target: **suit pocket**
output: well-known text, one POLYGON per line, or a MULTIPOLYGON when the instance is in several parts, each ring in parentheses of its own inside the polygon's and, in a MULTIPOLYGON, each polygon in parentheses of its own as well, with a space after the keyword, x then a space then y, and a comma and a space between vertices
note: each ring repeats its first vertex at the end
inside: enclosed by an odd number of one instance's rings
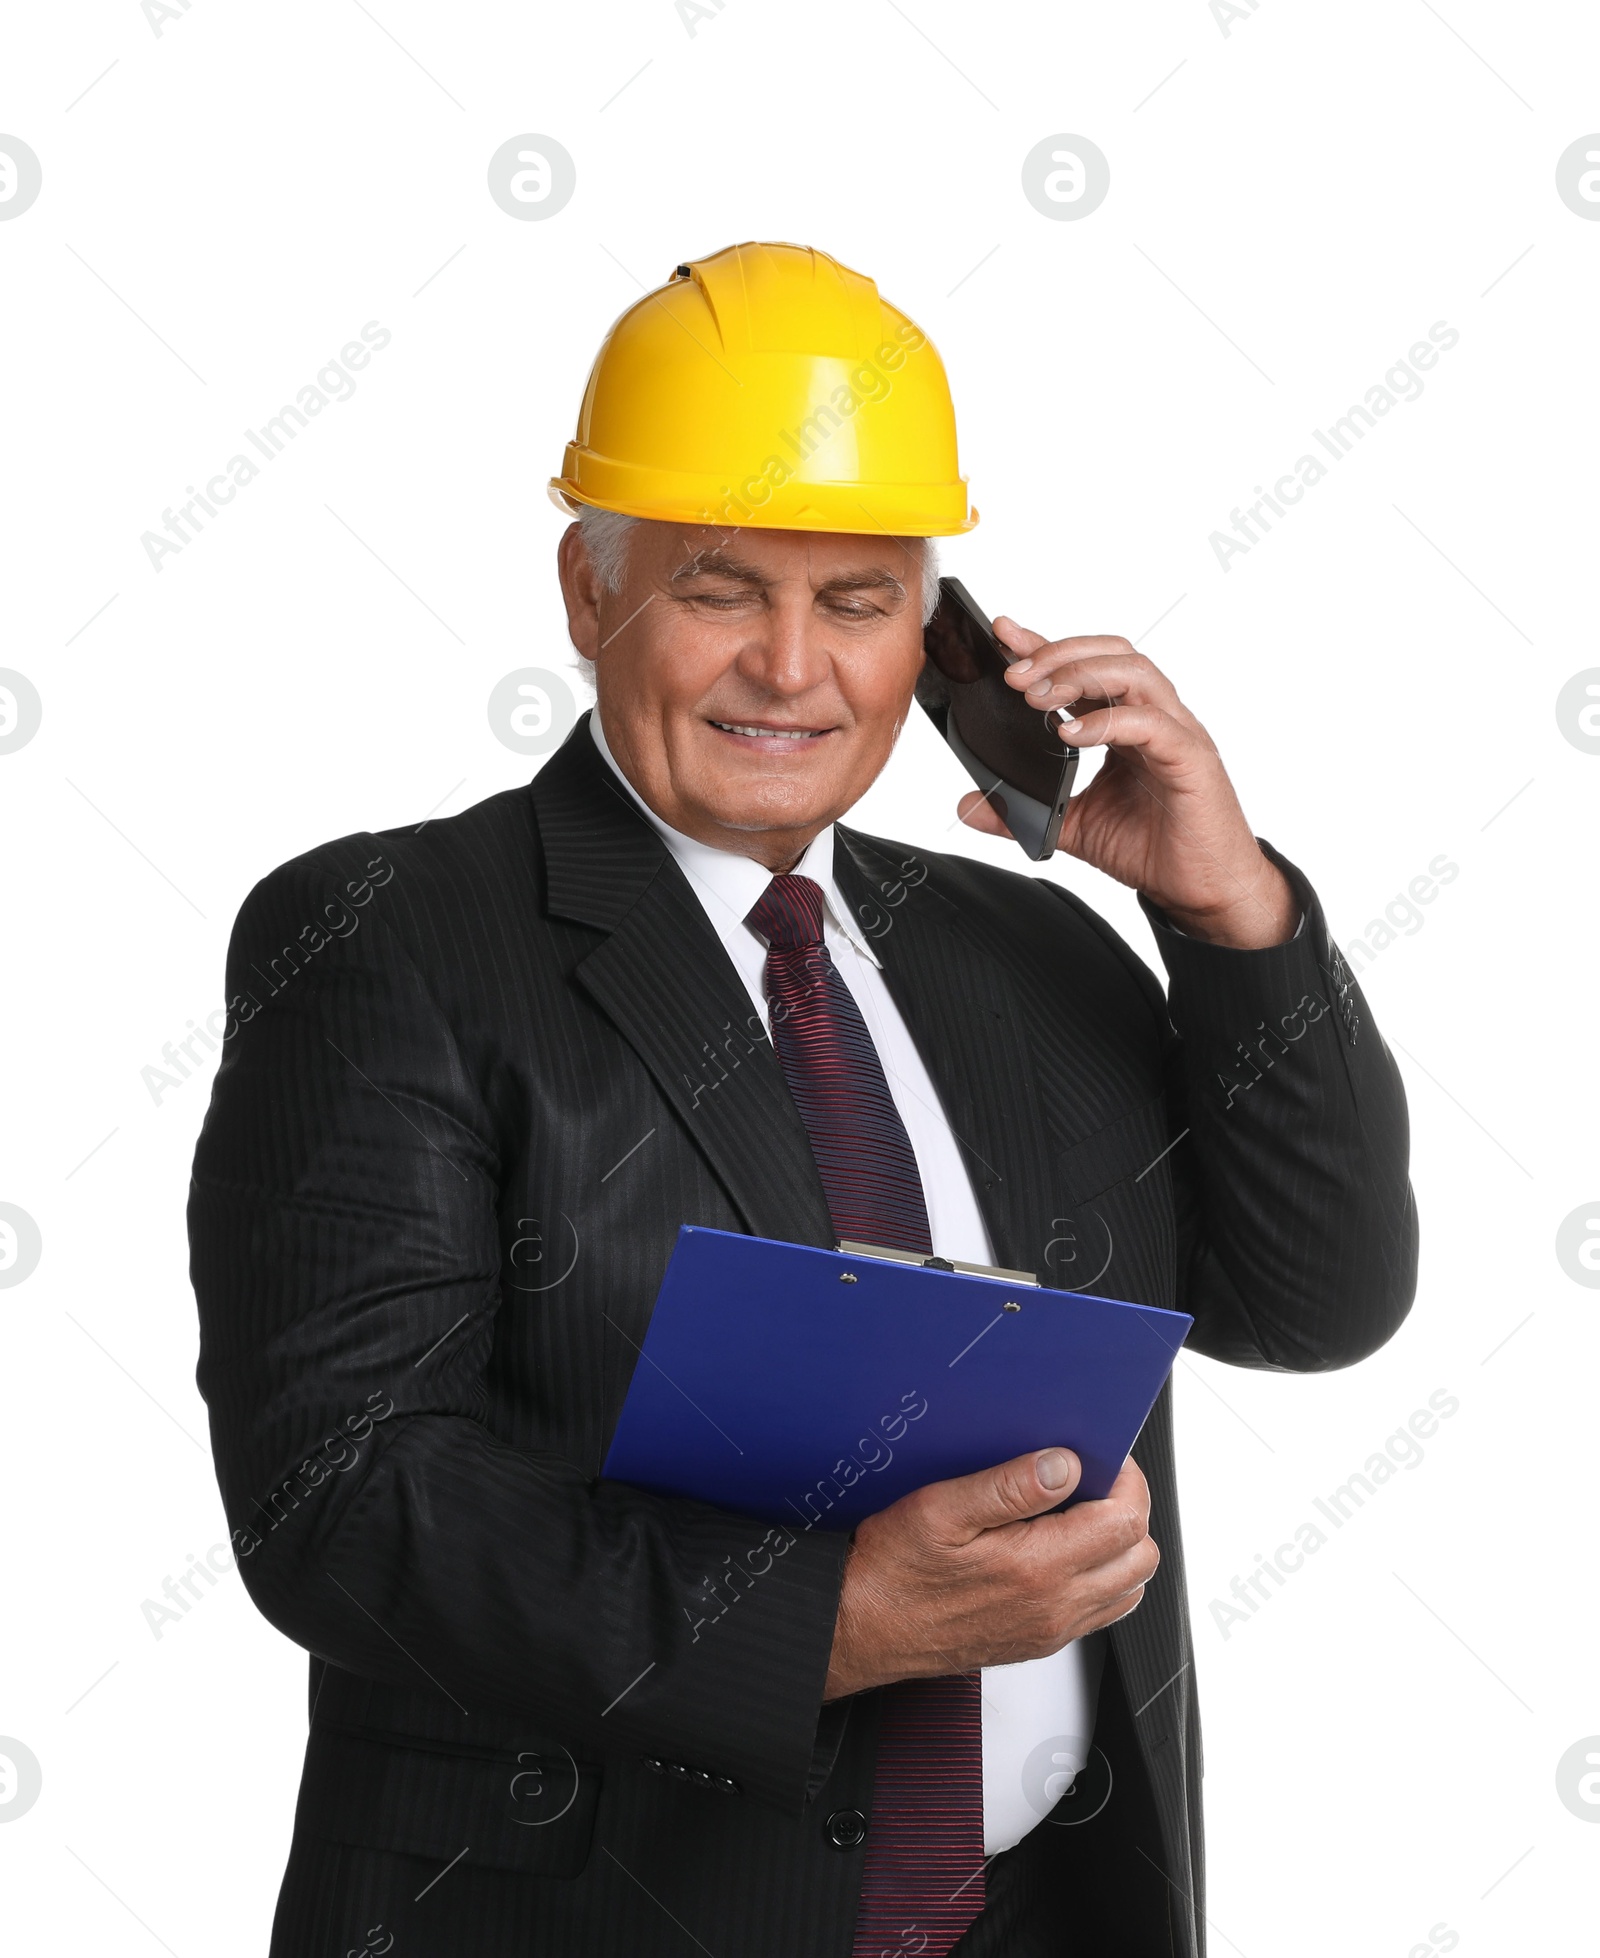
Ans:
POLYGON ((598 1765, 577 1762, 561 1748, 463 1752, 401 1737, 318 1726, 309 1739, 296 1822, 297 1828, 329 1841, 448 1862, 460 1856, 465 1863, 552 1878, 573 1878, 582 1872, 589 1854, 602 1775, 598 1765))
POLYGON ((1176 1302, 1177 1246, 1173 1198, 1171 1136, 1164 1096, 1156 1095, 1059 1153, 1055 1168, 1064 1214, 1052 1220, 1053 1234, 1045 1261, 1050 1274, 1046 1282, 1115 1298, 1169 1308, 1176 1302))
POLYGON ((1165 1098, 1158 1094, 1061 1152, 1057 1160, 1058 1175, 1074 1202, 1087 1203, 1115 1184, 1129 1177, 1140 1177, 1155 1164, 1169 1145, 1165 1098))

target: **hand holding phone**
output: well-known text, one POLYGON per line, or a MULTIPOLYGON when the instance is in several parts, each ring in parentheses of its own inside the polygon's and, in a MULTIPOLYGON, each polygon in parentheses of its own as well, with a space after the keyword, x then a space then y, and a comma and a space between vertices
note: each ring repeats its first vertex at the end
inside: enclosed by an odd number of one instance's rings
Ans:
POLYGON ((1031 858, 1042 861, 1063 838, 1072 855, 1147 897, 1171 924, 1189 936, 1238 949, 1262 949, 1293 937, 1302 907, 1282 867, 1265 852, 1251 829, 1214 742, 1167 677, 1125 639, 1106 634, 1052 640, 1008 620, 1005 644, 956 580, 941 580, 942 601, 924 634, 927 656, 917 696, 983 792, 989 809, 975 826, 989 829, 988 811, 1005 824, 1031 858), (1081 748, 1102 748, 1106 763, 1083 793, 1067 800, 1081 748))
POLYGON ((917 686, 917 699, 1030 859, 1045 861, 1055 849, 1078 766, 1079 749, 1064 744, 1057 728, 1065 718, 1057 708, 1043 713, 1003 677, 1015 657, 994 634, 991 622, 958 579, 940 578, 940 603, 923 634, 928 664, 917 686))

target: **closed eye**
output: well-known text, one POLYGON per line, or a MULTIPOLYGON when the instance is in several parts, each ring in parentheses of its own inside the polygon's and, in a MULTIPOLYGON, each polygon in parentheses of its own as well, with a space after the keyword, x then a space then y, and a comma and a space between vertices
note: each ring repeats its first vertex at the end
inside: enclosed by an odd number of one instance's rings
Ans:
POLYGON ((760 601, 757 595, 743 591, 730 593, 688 593, 679 595, 682 602, 719 611, 730 612, 736 609, 743 609, 760 601))

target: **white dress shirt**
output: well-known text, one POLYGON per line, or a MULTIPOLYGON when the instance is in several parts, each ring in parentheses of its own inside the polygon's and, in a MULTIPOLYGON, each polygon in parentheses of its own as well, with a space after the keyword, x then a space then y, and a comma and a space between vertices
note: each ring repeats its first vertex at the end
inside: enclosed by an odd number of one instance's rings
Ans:
MULTIPOLYGON (((1045 1658, 982 1669, 983 1808, 986 1857, 1012 1846, 1031 1830, 1088 1759, 1104 1648, 1098 1633, 1045 1658)), ((877 953, 857 930, 833 877, 834 832, 831 825, 814 839, 793 871, 818 883, 824 897, 824 943, 862 1014, 917 1161, 935 1254, 954 1260, 992 1265, 994 1255, 966 1167, 930 1076, 886 985, 877 953)), ((770 1033, 765 981, 766 942, 745 922, 773 875, 757 860, 696 841, 666 824, 640 797, 611 754, 596 708, 589 728, 602 757, 678 861, 770 1033)))

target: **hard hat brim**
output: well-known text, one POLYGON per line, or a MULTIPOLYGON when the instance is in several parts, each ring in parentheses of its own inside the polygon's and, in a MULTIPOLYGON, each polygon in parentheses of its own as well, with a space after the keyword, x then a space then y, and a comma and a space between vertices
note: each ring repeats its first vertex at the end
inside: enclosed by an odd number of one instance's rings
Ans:
POLYGON ((929 486, 792 482, 766 496, 758 506, 723 490, 725 486, 683 477, 676 493, 659 483, 635 496, 594 493, 570 476, 549 479, 548 494, 556 507, 576 517, 584 506, 642 519, 706 526, 912 537, 932 537, 963 534, 976 527, 980 513, 968 503, 965 479, 941 488, 943 508, 930 510, 929 486))

